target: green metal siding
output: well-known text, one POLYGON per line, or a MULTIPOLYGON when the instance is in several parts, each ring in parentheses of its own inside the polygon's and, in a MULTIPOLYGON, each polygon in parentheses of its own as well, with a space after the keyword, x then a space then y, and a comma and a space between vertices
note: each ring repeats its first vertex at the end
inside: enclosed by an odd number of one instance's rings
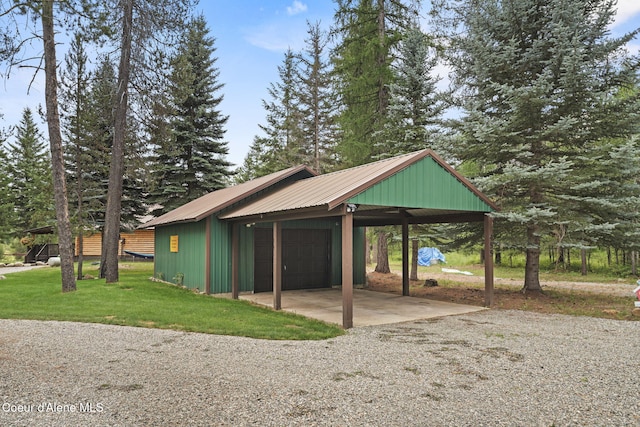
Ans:
MULTIPOLYGON (((178 273, 183 275, 183 285, 191 289, 196 289, 205 292, 205 245, 206 219, 199 222, 155 227, 155 276, 175 284, 178 273), (177 253, 170 252, 170 238, 174 235, 179 236, 177 253)), ((210 273, 212 293, 224 293, 231 292, 232 253, 231 242, 232 229, 230 224, 211 217, 211 242, 210 273)), ((331 285, 341 285, 341 226, 339 220, 328 220, 312 220, 290 221, 283 223, 283 228, 331 229, 331 266, 330 271, 331 285)), ((239 226, 240 248, 239 283, 241 292, 254 291, 254 227, 239 226)), ((354 228, 354 283, 360 284, 365 282, 365 266, 364 253, 365 249, 364 228, 354 228)), ((271 222, 255 226, 271 228, 271 222)))
POLYGON ((224 293, 231 292, 232 252, 232 227, 230 223, 222 222, 213 216, 209 218, 211 222, 210 233, 210 273, 211 293, 224 293))
POLYGON ((155 276, 164 280, 175 283, 177 275, 180 273, 184 275, 182 284, 191 289, 198 289, 204 292, 205 232, 204 221, 196 223, 190 223, 156 227, 155 232, 155 276), (178 252, 170 252, 170 238, 174 235, 178 235, 178 252))
POLYGON ((241 292, 252 292, 254 289, 254 231, 255 227, 247 227, 242 224, 239 228, 240 233, 239 270, 239 286, 241 292))
POLYGON ((427 157, 349 199, 349 203, 385 206, 472 211, 490 212, 493 210, 485 202, 433 159, 427 157))

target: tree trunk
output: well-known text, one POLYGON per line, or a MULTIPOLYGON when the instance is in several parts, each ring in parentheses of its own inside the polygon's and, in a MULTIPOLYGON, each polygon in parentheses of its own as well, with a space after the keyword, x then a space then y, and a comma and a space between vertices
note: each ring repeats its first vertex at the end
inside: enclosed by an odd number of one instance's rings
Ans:
POLYGON ((377 254, 377 264, 375 268, 375 272, 387 274, 391 272, 389 262, 388 254, 388 250, 387 233, 384 231, 378 231, 377 254))
POLYGON ((81 155, 79 153, 76 159, 77 166, 79 164, 78 170, 79 172, 77 178, 77 188, 76 195, 78 203, 77 214, 78 225, 77 240, 77 245, 76 249, 78 254, 77 263, 78 261, 77 272, 77 280, 83 280, 83 252, 84 238, 83 233, 84 229, 83 188, 83 179, 82 175, 84 172, 82 160, 80 159, 81 155))
POLYGON ((116 99, 115 106, 114 134, 109 177, 109 183, 105 215, 105 225, 103 235, 100 276, 106 278, 107 283, 117 282, 119 278, 118 265, 118 248, 120 228, 121 203, 123 187, 124 159, 126 128, 126 119, 128 107, 128 92, 132 36, 132 30, 133 0, 126 0, 124 4, 123 27, 116 99))
POLYGON ((633 276, 637 276, 637 252, 632 250, 631 255, 632 274, 633 276))
POLYGON ((412 247, 411 251, 412 251, 411 265, 410 276, 410 280, 418 280, 418 260, 419 240, 417 239, 412 239, 412 247))
POLYGON ((526 261, 525 272, 524 291, 540 291, 542 290, 539 279, 540 242, 540 238, 538 234, 538 227, 535 225, 529 225, 527 228, 527 238, 526 261))
POLYGON ((564 252, 565 252, 563 247, 558 247, 558 254, 557 265, 560 267, 564 268, 565 266, 565 259, 564 252))
POLYGON ((54 32, 53 0, 42 0, 42 20, 45 68, 45 93, 46 113, 50 145, 52 168, 52 176, 58 233, 59 251, 61 262, 62 292, 76 291, 76 286, 74 271, 72 241, 72 235, 68 207, 68 203, 65 172, 57 94, 58 85, 57 80, 56 58, 54 32))
POLYGON ((83 269, 82 264, 84 260, 83 259, 83 236, 82 231, 80 231, 77 237, 78 241, 78 245, 77 249, 78 251, 78 255, 77 262, 78 260, 77 275, 77 280, 82 280, 83 278, 83 269))
POLYGON ((585 248, 581 249, 581 274, 582 276, 586 276, 587 274, 587 252, 585 248))

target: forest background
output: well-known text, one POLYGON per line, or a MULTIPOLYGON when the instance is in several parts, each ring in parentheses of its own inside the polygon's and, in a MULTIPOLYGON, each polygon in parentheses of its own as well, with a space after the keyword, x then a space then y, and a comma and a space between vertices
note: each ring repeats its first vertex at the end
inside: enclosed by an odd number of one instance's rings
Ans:
MULTIPOLYGON (((57 167, 50 119, 55 103, 22 110, 19 122, 3 128, 0 170, 0 238, 17 252, 22 230, 62 221, 52 175, 63 170, 69 224, 74 234, 136 227, 146 214, 158 215, 216 189, 304 162, 320 174, 424 148, 436 150, 498 203, 494 251, 498 264, 504 251, 517 251, 526 257, 524 288, 539 290, 540 253, 547 253, 559 269, 565 267, 572 250, 579 252, 585 269, 589 251, 606 250, 613 265, 628 265, 634 274, 640 240, 637 224, 639 212, 638 75, 637 27, 612 34, 617 10, 616 2, 577 0, 529 0, 512 4, 496 1, 434 1, 429 4, 401 0, 334 1, 331 22, 308 21, 302 46, 286 50, 262 101, 263 117, 256 123, 243 116, 243 121, 259 127, 240 166, 235 168, 228 155, 234 141, 226 138, 230 115, 223 108, 226 93, 217 48, 219 35, 196 4, 166 0, 105 2, 3 1, 0 15, 5 33, 1 52, 6 65, 5 84, 16 70, 41 68, 40 56, 24 49, 46 39, 46 17, 65 44, 56 46, 60 58, 55 69, 56 86, 64 158, 57 167), (46 117, 48 137, 39 129, 37 116, 46 117), (118 214, 118 224, 108 225, 110 205, 118 214), (131 74, 123 85, 123 69, 131 74)), ((453 250, 474 248, 478 231, 471 227, 416 227, 412 233, 422 244, 453 250)), ((393 229, 376 230, 380 270, 384 272, 386 242, 394 237, 393 229)), ((295 1, 282 11, 295 16, 307 10, 305 3, 295 1)))

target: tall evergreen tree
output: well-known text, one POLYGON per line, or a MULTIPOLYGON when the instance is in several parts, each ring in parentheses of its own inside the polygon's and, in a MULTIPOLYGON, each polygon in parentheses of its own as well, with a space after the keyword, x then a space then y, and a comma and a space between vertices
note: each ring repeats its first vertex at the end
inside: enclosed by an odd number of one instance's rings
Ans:
POLYGON ((102 57, 92 75, 90 86, 86 101, 88 105, 86 113, 87 153, 91 167, 85 171, 83 198, 86 204, 85 211, 88 224, 91 224, 91 228, 100 229, 104 228, 108 186, 110 154, 114 132, 114 124, 113 107, 117 81, 114 68, 108 57, 102 57))
POLYGON ((391 66, 394 51, 401 39, 401 35, 410 27, 416 16, 418 2, 407 3, 400 0, 338 0, 333 33, 337 43, 333 53, 334 71, 337 78, 337 87, 342 105, 342 109, 339 121, 342 133, 342 138, 338 146, 341 163, 346 167, 367 163, 379 154, 376 150, 376 136, 380 136, 386 120, 389 101, 389 85, 394 81, 391 66))
POLYGON ((163 207, 155 213, 166 212, 212 191, 225 187, 231 174, 231 164, 226 159, 228 152, 227 143, 223 140, 228 116, 224 116, 219 109, 223 96, 219 93, 224 85, 218 81, 219 72, 215 65, 217 59, 214 55, 214 38, 210 37, 204 16, 200 16, 192 21, 178 48, 177 54, 172 62, 172 72, 170 78, 169 120, 172 131, 171 137, 157 140, 157 163, 162 165, 155 172, 156 179, 155 190, 151 195, 152 200, 163 207))
POLYGON ((20 123, 16 126, 15 143, 8 143, 8 153, 9 173, 12 182, 11 189, 15 206, 16 216, 15 229, 19 232, 29 229, 51 224, 55 218, 52 194, 51 167, 44 139, 33 118, 30 108, 25 108, 20 123))
POLYGON ((539 271, 541 238, 567 219, 560 216, 563 203, 560 196, 567 194, 576 166, 570 159, 585 152, 591 145, 605 137, 627 137, 636 117, 638 97, 616 97, 619 88, 631 84, 637 71, 637 62, 625 64, 624 46, 638 31, 616 39, 610 37, 608 28, 614 16, 614 2, 607 0, 524 0, 513 2, 494 0, 469 0, 454 3, 438 2, 438 28, 449 29, 450 52, 449 59, 455 71, 454 81, 461 89, 459 101, 464 113, 459 129, 462 135, 458 154, 463 161, 474 162, 478 167, 480 187, 501 205, 502 211, 496 215, 515 235, 524 235, 519 247, 526 251, 525 290, 540 290, 539 271))
POLYGON ((15 220, 15 209, 13 199, 13 193, 11 187, 11 179, 9 167, 9 161, 8 156, 5 150, 4 144, 6 140, 5 131, 0 129, 0 242, 6 239, 15 232, 14 228, 15 220))
MULTIPOLYGON (((638 228, 640 221, 640 143, 635 137, 625 141, 609 141, 596 143, 583 155, 574 157, 572 161, 580 165, 579 172, 572 177, 570 189, 559 198, 566 202, 565 209, 571 210, 564 225, 566 237, 563 242, 563 248, 578 248, 583 251, 596 247, 609 247, 631 251, 640 249, 640 232, 638 228)), ((583 265, 583 274, 587 274, 587 266, 583 265)))
POLYGON ((72 246, 73 246, 68 206, 65 171, 57 93, 58 85, 55 33, 57 23, 77 23, 92 13, 96 4, 92 0, 58 2, 55 9, 53 0, 32 1, 18 3, 2 4, 2 16, 9 18, 5 21, 12 23, 3 27, 3 49, 0 49, 0 59, 8 61, 10 67, 24 61, 20 57, 23 48, 31 44, 25 42, 33 37, 43 40, 43 48, 37 70, 44 68, 46 119, 51 157, 53 189, 58 235, 58 242, 61 264, 62 292, 74 291, 76 287, 75 282, 72 246), (74 16, 66 22, 58 16, 74 16), (29 27, 38 22, 40 28, 29 27), (18 15, 27 15, 29 19, 24 18, 18 15))
POLYGON ((100 277, 104 277, 108 283, 117 282, 119 277, 118 263, 124 181, 126 175, 125 166, 126 142, 130 131, 127 120, 131 113, 129 101, 130 81, 143 81, 156 71, 150 65, 150 60, 156 53, 167 49, 167 45, 172 45, 172 37, 184 29, 188 22, 186 18, 193 4, 191 0, 116 0, 107 3, 107 9, 113 11, 112 25, 119 28, 119 37, 114 41, 119 47, 120 56, 118 65, 117 92, 114 98, 114 127, 110 166, 102 250, 100 269, 100 277))
POLYGON ((379 138, 376 138, 377 144, 375 151, 379 153, 377 157, 385 158, 427 148, 437 149, 442 125, 442 116, 445 105, 436 87, 438 79, 434 74, 434 69, 437 64, 437 57, 433 46, 428 36, 422 32, 416 23, 403 37, 398 50, 398 59, 393 63, 394 81, 389 87, 390 96, 387 120, 379 138))
POLYGON ((319 174, 332 168, 335 162, 335 149, 337 134, 336 100, 333 91, 330 64, 326 57, 326 47, 329 37, 320 29, 320 22, 314 24, 308 23, 308 36, 305 49, 300 56, 300 66, 298 91, 299 107, 301 111, 302 141, 302 148, 303 161, 319 174))
MULTIPOLYGON (((141 224, 141 219, 149 213, 148 200, 148 183, 150 179, 150 167, 148 164, 148 149, 146 145, 146 140, 132 127, 128 129, 126 142, 127 158, 124 166, 123 183, 123 190, 121 204, 121 230, 132 231, 141 224)), ((133 116, 127 121, 130 123, 136 123, 133 116)))
MULTIPOLYGON (((78 257, 77 280, 82 279, 83 247, 87 213, 84 197, 87 192, 86 176, 93 167, 91 159, 87 127, 87 115, 89 110, 87 99, 90 77, 88 69, 88 60, 84 49, 85 41, 83 35, 77 32, 72 40, 69 51, 65 57, 65 66, 61 74, 60 84, 61 118, 65 148, 66 165, 70 207, 69 211, 75 224, 75 231, 77 244, 76 249, 78 257)), ((89 181, 88 186, 92 186, 89 181)))

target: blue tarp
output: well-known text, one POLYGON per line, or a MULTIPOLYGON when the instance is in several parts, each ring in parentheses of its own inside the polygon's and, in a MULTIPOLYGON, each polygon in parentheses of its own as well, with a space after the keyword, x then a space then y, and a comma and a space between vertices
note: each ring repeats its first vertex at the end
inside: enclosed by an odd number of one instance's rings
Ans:
POLYGON ((445 263, 445 256, 436 248, 425 247, 418 250, 418 265, 423 266, 430 266, 435 259, 440 262, 445 263))

